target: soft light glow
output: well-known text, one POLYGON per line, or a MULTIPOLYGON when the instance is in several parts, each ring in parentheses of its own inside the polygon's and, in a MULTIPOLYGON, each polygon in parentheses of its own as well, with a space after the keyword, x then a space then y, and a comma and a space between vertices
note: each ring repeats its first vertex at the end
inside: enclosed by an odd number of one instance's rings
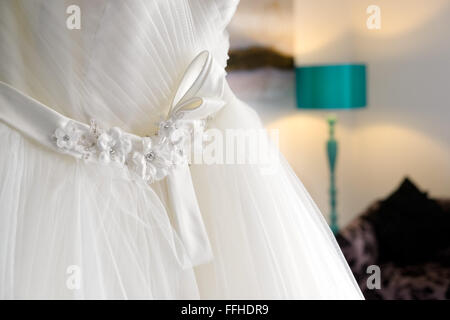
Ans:
POLYGON ((300 0, 295 2, 294 37, 294 52, 297 65, 312 64, 337 63, 341 62, 358 61, 364 42, 374 39, 398 38, 421 31, 424 26, 441 14, 448 11, 450 4, 449 0, 431 0, 427 1, 419 0, 380 0, 375 3, 370 0, 318 0, 312 1, 300 0), (368 30, 366 23, 369 16, 366 12, 367 7, 374 4, 378 5, 381 10, 381 30, 368 30))

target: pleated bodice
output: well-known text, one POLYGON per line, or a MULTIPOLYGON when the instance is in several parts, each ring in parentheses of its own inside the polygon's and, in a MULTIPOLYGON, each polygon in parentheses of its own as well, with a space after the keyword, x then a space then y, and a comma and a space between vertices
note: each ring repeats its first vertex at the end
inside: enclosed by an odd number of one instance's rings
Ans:
POLYGON ((12 86, 64 115, 86 123, 94 118, 106 127, 117 126, 139 135, 150 134, 155 128, 155 124, 166 115, 179 79, 189 62, 202 50, 209 50, 220 65, 226 66, 228 38, 225 28, 235 9, 236 1, 202 1, 198 0, 154 1, 133 0, 129 1, 100 1, 78 0, 74 1, 46 0, 26 1, 14 1, 14 5, 5 1, 0 2, 0 80, 12 86), (66 9, 73 4, 79 7, 80 30, 67 28, 67 20, 75 18, 72 11, 66 9))

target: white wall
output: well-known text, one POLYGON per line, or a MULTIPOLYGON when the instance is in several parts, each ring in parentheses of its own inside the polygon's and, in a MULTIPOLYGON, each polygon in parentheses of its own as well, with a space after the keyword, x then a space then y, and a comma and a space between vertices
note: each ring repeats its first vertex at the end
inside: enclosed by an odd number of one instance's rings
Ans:
POLYGON ((431 196, 450 196, 450 83, 448 79, 450 74, 450 2, 446 0, 401 0, 363 1, 357 0, 354 6, 353 15, 356 22, 365 20, 364 10, 370 4, 375 3, 380 6, 382 14, 382 27, 380 31, 371 31, 364 27, 364 23, 356 23, 358 49, 357 56, 367 61, 369 66, 369 108, 358 115, 355 136, 357 140, 358 161, 370 168, 364 176, 362 170, 357 182, 362 187, 359 193, 362 199, 380 196, 404 175, 408 174, 424 189, 429 191, 431 196))
MULTIPOLYGON (((368 63, 368 108, 354 112, 338 112, 337 137, 340 143, 337 172, 338 178, 338 205, 340 221, 344 225, 376 199, 384 196, 394 189, 404 176, 409 176, 434 197, 450 197, 450 80, 450 2, 446 0, 338 0, 298 0, 293 4, 294 52, 298 64, 351 61, 368 63), (380 5, 382 17, 382 30, 367 30, 366 25, 366 7, 372 4, 380 5)), ((267 127, 280 129, 280 143, 281 149, 323 212, 328 213, 328 170, 325 152, 325 142, 327 138, 326 113, 301 111, 295 108, 293 74, 269 70, 260 70, 249 73, 238 72, 230 74, 229 80, 237 95, 247 101, 259 111, 267 127)))

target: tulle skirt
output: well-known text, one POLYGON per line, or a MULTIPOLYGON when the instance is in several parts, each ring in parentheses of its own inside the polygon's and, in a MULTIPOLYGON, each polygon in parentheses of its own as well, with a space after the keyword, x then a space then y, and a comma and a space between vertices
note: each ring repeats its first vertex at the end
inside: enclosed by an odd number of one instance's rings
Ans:
POLYGON ((198 291, 193 270, 186 267, 185 254, 181 243, 173 231, 164 206, 154 191, 138 181, 131 181, 122 171, 106 166, 84 163, 67 156, 48 151, 22 137, 19 133, 0 123, 0 175, 2 179, 0 186, 0 298, 89 299, 104 299, 149 298, 154 299, 177 298, 198 298, 198 291))
MULTIPOLYGON (((197 195, 214 250, 215 257, 213 262, 196 268, 197 281, 201 297, 205 298, 274 299, 359 299, 364 298, 324 218, 304 187, 281 154, 276 149, 277 159, 272 159, 268 170, 267 164, 207 165, 192 166, 192 174, 197 195)), ((228 92, 226 100, 231 101, 214 121, 213 125, 223 130, 230 129, 246 129, 253 132, 262 128, 259 117, 252 109, 228 92)))
MULTIPOLYGON (((191 265, 182 243, 172 225, 164 181, 149 186, 138 180, 131 179, 124 169, 87 163, 47 150, 24 137, 18 132, 4 124, 0 123, 0 254, 0 298, 89 299, 272 299, 296 298, 305 299, 360 299, 362 295, 325 221, 299 180, 280 156, 275 174, 262 174, 261 168, 254 164, 199 164, 191 166, 193 182, 214 255, 212 262, 197 266, 191 265)), ((259 119, 250 108, 233 97, 231 101, 211 124, 218 129, 236 128, 261 129, 259 119)))

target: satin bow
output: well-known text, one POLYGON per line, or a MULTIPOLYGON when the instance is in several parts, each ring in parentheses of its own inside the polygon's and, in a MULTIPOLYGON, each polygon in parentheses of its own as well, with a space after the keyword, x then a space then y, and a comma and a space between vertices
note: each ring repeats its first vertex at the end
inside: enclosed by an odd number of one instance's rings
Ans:
MULTIPOLYGON (((203 51, 195 57, 186 70, 182 77, 167 116, 185 120, 202 120, 215 113, 226 104, 222 99, 225 82, 225 72, 223 68, 217 65, 208 51, 203 51)), ((173 169, 167 177, 169 199, 175 215, 175 226, 183 243, 192 265, 202 264, 212 259, 213 255, 208 236, 205 228, 196 197, 188 164, 182 164, 173 169)))

